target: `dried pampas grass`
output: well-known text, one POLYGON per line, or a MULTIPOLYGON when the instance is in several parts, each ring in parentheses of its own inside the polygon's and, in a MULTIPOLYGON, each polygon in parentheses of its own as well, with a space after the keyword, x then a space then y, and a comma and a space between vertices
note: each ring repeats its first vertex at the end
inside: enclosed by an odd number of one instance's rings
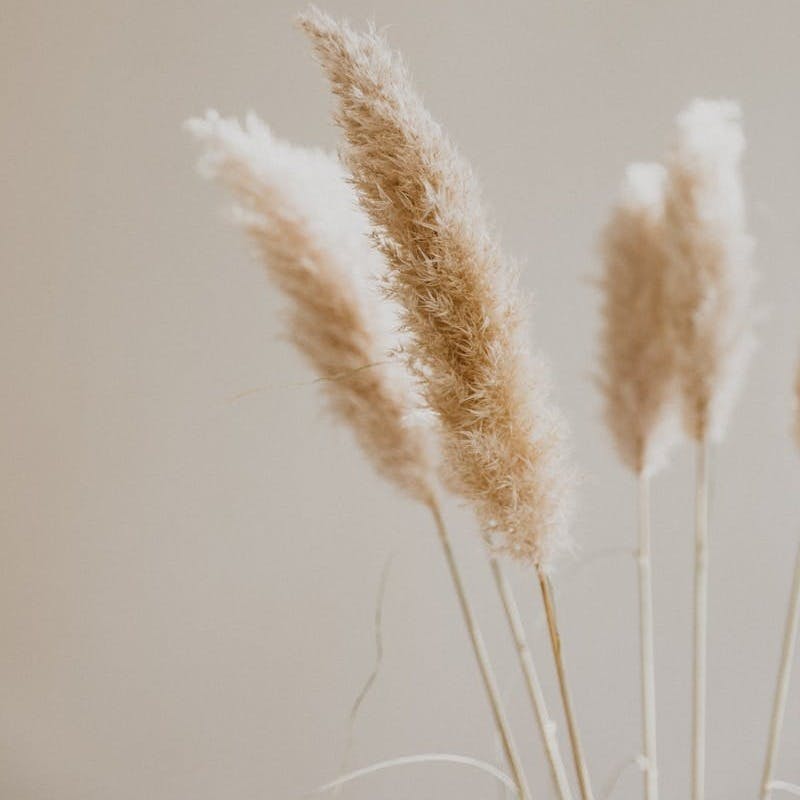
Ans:
MULTIPOLYGON (((546 575, 557 555, 570 547, 567 524, 572 474, 566 463, 566 442, 563 418, 550 404, 547 371, 542 362, 531 358, 525 345, 522 315, 516 301, 514 272, 494 242, 472 171, 419 100, 403 62, 374 30, 360 34, 313 8, 299 18, 339 100, 337 119, 347 141, 344 158, 389 266, 387 293, 402 306, 404 327, 410 336, 407 352, 410 367, 420 379, 422 395, 439 420, 446 480, 449 487, 472 503, 491 547, 537 567, 568 726, 583 797, 589 800, 591 789, 567 686, 551 588, 546 575)), ((552 777, 562 799, 569 795, 545 708, 538 705, 537 679, 522 648, 519 655, 546 747, 552 777)), ((519 633, 501 571, 494 569, 495 579, 512 632, 519 633)))
POLYGON ((254 114, 249 115, 244 128, 209 111, 205 119, 190 120, 187 127, 207 148, 200 164, 203 172, 227 185, 237 199, 236 218, 254 241, 273 280, 290 300, 289 336, 322 378, 334 413, 354 430, 357 439, 379 472, 430 509, 495 721, 522 800, 531 800, 522 766, 503 707, 495 675, 461 577, 436 496, 424 429, 408 424, 416 405, 408 375, 400 364, 385 364, 390 351, 385 318, 377 296, 371 296, 370 279, 379 275, 384 266, 381 255, 369 245, 368 226, 339 162, 321 151, 300 148, 275 138, 254 114))
POLYGON ((379 473, 403 490, 427 504, 432 495, 433 476, 424 428, 409 422, 417 403, 403 365, 388 363, 392 346, 391 322, 378 303, 373 284, 383 269, 382 257, 368 243, 368 226, 338 160, 319 150, 298 147, 275 137, 254 114, 248 115, 244 127, 211 111, 202 119, 191 119, 186 126, 206 148, 199 165, 203 173, 224 183, 236 198, 235 218, 255 244, 271 278, 289 300, 288 331, 291 340, 320 377, 332 411, 353 430, 361 447, 379 473))
POLYGON ((664 206, 669 252, 666 306, 670 315, 682 395, 684 424, 688 435, 696 441, 721 439, 754 345, 751 297, 756 275, 750 264, 754 241, 747 232, 740 166, 744 145, 738 104, 728 101, 695 100, 677 118, 677 139, 667 162, 668 174, 664 206))
POLYGON ((649 477, 662 465, 679 431, 675 416, 676 362, 665 301, 667 254, 663 206, 666 171, 660 164, 633 164, 628 168, 619 201, 603 235, 604 274, 601 285, 604 292, 603 327, 601 339, 601 388, 605 401, 605 417, 621 459, 638 477, 639 532, 638 569, 642 716, 642 733, 646 765, 644 775, 646 800, 658 800, 656 729, 656 707, 649 477))
POLYGON ((668 252, 665 304, 670 320, 682 401, 684 428, 696 445, 694 638, 692 784, 692 800, 703 800, 705 794, 708 565, 708 516, 710 473, 710 442, 721 439, 754 344, 751 298, 755 275, 750 263, 754 243, 746 230, 740 163, 744 147, 739 108, 734 102, 697 100, 677 116, 677 139, 667 161, 668 174, 664 207, 668 252))
POLYGON ((678 432, 673 411, 676 384, 676 358, 670 335, 669 319, 664 301, 667 258, 663 207, 666 172, 660 164, 633 164, 628 168, 619 201, 603 234, 604 272, 601 285, 604 295, 600 385, 605 401, 605 418, 623 463, 637 474, 652 475, 664 462, 678 432))
POLYGON ((474 505, 483 528, 494 546, 521 560, 549 568, 555 556, 569 547, 567 529, 571 473, 566 464, 564 423, 549 401, 546 369, 526 353, 521 314, 516 302, 512 269, 492 239, 472 172, 413 91, 406 67, 377 32, 357 33, 313 8, 300 17, 300 25, 309 36, 339 100, 338 120, 348 141, 344 156, 364 208, 378 231, 377 240, 389 263, 388 289, 403 309, 403 324, 411 336, 408 348, 409 363, 420 377, 424 398, 440 422, 448 485, 474 505))
MULTIPOLYGON (((492 773, 526 800, 531 797, 486 648, 470 604, 438 503, 426 429, 413 422, 420 402, 439 422, 448 485, 474 505, 489 547, 490 564, 541 732, 555 790, 561 800, 572 800, 571 789, 519 611, 499 557, 502 552, 536 568, 581 797, 593 799, 567 681, 550 577, 556 556, 570 547, 566 524, 571 482, 562 419, 550 403, 546 368, 528 353, 512 267, 493 240, 473 173, 414 93, 406 67, 374 30, 361 34, 313 9, 299 18, 339 100, 338 122, 347 136, 343 167, 336 158, 277 140, 254 115, 243 126, 212 113, 187 125, 205 147, 202 170, 228 187, 236 199, 236 219, 257 247, 271 278, 289 300, 288 335, 319 375, 334 414, 350 426, 379 473, 430 509, 513 779, 476 760, 437 754, 388 760, 332 781, 323 790, 388 766, 437 760, 467 763, 492 773), (392 307, 408 340, 396 339, 392 307), (384 297, 372 290, 376 275, 383 275, 384 297)), ((695 554, 692 798, 705 796, 706 682, 710 444, 721 439, 753 345, 751 239, 746 229, 740 169, 744 140, 734 102, 696 100, 678 116, 676 141, 665 163, 632 165, 603 236, 604 294, 600 384, 606 420, 622 463, 637 476, 639 491, 639 597, 643 754, 634 760, 643 768, 646 800, 658 798, 649 482, 675 440, 679 420, 696 447, 695 554)), ((800 787, 774 779, 800 617, 800 554, 798 550, 761 784, 762 800, 778 789, 799 793, 800 787)), ((800 445, 800 398, 794 432, 800 445)))

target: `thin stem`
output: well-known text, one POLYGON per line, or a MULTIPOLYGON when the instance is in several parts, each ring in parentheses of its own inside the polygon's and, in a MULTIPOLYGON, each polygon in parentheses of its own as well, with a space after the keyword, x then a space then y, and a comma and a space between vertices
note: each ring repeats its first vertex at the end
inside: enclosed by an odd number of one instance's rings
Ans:
MULTIPOLYGON (((361 706, 378 678, 383 661, 384 648, 383 641, 383 608, 392 557, 391 554, 384 564, 379 583, 374 618, 375 656, 373 668, 354 701, 348 718, 347 737, 340 768, 340 772, 346 772, 353 746, 355 726, 361 706)), ((334 796, 338 796, 341 791, 341 783, 334 790, 334 796)))
POLYGON ((310 797, 339 788, 346 784, 363 777, 388 769, 406 766, 435 763, 455 764, 472 767, 488 774, 495 778, 504 786, 517 794, 517 787, 510 778, 491 764, 466 756, 456 754, 429 753, 412 756, 404 756, 379 762, 345 774, 307 793, 304 797, 310 797))
POLYGON ((658 800, 658 776, 656 742, 656 707, 652 571, 649 480, 645 473, 640 473, 638 482, 639 528, 638 573, 639 595, 641 679, 642 717, 644 753, 646 760, 646 768, 644 772, 645 796, 648 800, 658 800))
POLYGON ((544 695, 530 648, 529 648, 519 609, 509 582, 499 562, 495 557, 491 557, 490 562, 495 581, 516 647, 529 696, 535 713, 544 744, 551 776, 561 800, 571 800, 572 796, 563 760, 559 748, 555 724, 549 715, 544 695))
POLYGON ((561 640, 556 613, 552 587, 548 578, 541 568, 537 568, 538 577, 544 605, 551 645, 556 668, 560 692, 568 729, 575 767, 577 772, 581 795, 584 800, 593 800, 593 794, 586 761, 583 753, 567 680, 562 651, 561 640))
POLYGON ((531 796, 511 730, 504 711, 495 675, 480 631, 468 599, 458 566, 455 559, 449 537, 437 501, 432 498, 428 504, 433 516, 464 620, 480 670, 496 726, 500 736, 507 761, 519 790, 520 800, 530 800, 531 796))
POLYGON ((776 788, 773 778, 785 711, 792 665, 798 632, 798 623, 800 619, 800 548, 798 548, 792 588, 786 621, 782 651, 770 728, 768 745, 761 789, 761 800, 769 800, 772 789, 776 788))
POLYGON ((709 454, 708 444, 705 439, 698 442, 696 446, 695 560, 694 619, 693 717, 692 782, 692 800, 703 800, 705 792, 706 701, 707 667, 708 552, 709 454))

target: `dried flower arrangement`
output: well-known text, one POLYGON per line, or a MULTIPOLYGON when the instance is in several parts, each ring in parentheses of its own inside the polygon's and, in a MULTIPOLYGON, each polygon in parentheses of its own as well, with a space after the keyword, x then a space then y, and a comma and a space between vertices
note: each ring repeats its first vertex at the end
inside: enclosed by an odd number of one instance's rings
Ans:
MULTIPOLYGON (((281 141, 252 113, 243 127, 212 112, 186 125, 204 147, 200 170, 225 185, 235 198, 235 220, 247 232, 276 287, 287 297, 289 338, 317 372, 334 415, 349 426, 377 472, 431 512, 511 776, 466 758, 499 778, 523 800, 533 797, 440 508, 439 483, 471 504, 480 523, 495 584, 515 644, 557 797, 571 800, 573 792, 515 598, 501 562, 508 557, 531 567, 541 594, 579 794, 582 800, 594 798, 569 687, 551 582, 557 560, 572 552, 568 529, 573 485, 566 426, 551 400, 546 361, 528 351, 513 266, 495 243, 472 171, 414 92, 406 66, 375 30, 360 33, 313 8, 298 17, 337 99, 336 121, 345 135, 342 159, 281 141)), ((603 236, 601 374, 598 379, 608 425, 620 459, 637 476, 639 517, 638 562, 644 797, 657 800, 656 706, 650 535, 650 484, 683 431, 696 445, 696 468, 692 798, 705 798, 705 716, 710 447, 721 439, 753 346, 751 237, 747 234, 739 169, 744 143, 735 103, 696 100, 678 116, 675 143, 662 164, 631 164, 603 236)), ((774 776, 800 613, 800 557, 798 553, 761 788, 762 799, 778 789, 800 793, 800 789, 774 776)), ((322 788, 340 786, 347 776, 322 788)))

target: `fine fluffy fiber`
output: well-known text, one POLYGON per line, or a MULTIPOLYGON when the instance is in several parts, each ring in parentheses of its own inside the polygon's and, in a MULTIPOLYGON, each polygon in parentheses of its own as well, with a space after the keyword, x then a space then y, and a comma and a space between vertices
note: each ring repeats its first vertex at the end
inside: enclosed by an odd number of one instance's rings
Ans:
POLYGON ((728 101, 695 100, 677 118, 677 139, 667 162, 668 174, 665 197, 665 219, 668 253, 666 290, 681 388, 684 428, 696 441, 721 439, 754 345, 751 298, 755 275, 751 265, 753 241, 746 231, 740 163, 744 147, 738 104, 728 101))
POLYGON ((633 164, 627 170, 618 202, 603 235, 602 246, 604 269, 601 285, 604 297, 601 342, 601 388, 605 402, 605 417, 622 462, 636 473, 651 474, 662 465, 678 431, 675 412, 676 382, 675 349, 671 341, 664 287, 667 250, 663 212, 663 199, 666 171, 660 164, 633 164))
POLYGON ((430 501, 432 480, 424 430, 408 421, 417 404, 411 382, 402 364, 388 363, 391 341, 379 294, 370 283, 385 268, 380 254, 370 245, 367 223, 338 161, 322 151, 298 147, 276 138, 254 114, 248 116, 244 127, 211 111, 204 119, 189 120, 187 127, 204 144, 205 152, 199 163, 203 173, 222 182, 236 199, 235 216, 256 246, 269 275, 288 300, 288 331, 291 339, 321 378, 333 413, 353 429, 360 445, 381 474, 421 501, 430 501))
POLYGON ((299 17, 340 103, 337 118, 347 142, 343 157, 389 264, 388 292, 403 308, 410 364, 419 377, 424 398, 440 422, 447 484, 473 503, 486 534, 496 547, 545 569, 568 544, 567 514, 571 472, 565 465, 565 433, 562 418, 549 402, 546 369, 527 354, 512 272, 491 237, 471 170, 424 108, 401 61, 376 32, 358 33, 314 9, 299 17))

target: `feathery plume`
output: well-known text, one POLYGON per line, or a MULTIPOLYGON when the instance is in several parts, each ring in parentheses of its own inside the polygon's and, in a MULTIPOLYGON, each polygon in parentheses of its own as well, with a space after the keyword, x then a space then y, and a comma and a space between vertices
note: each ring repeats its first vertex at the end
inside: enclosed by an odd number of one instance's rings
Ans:
POLYGON ((677 117, 677 141, 669 157, 664 209, 669 258, 666 286, 682 394, 684 426, 694 440, 720 440, 754 346, 750 303, 755 274, 750 264, 754 241, 746 230, 740 163, 744 147, 738 104, 728 101, 710 101, 697 99, 677 117))
POLYGON ((498 549, 547 569, 556 554, 568 547, 567 512, 571 472, 564 464, 565 436, 562 418, 547 401, 548 382, 543 364, 531 360, 524 346, 521 314, 515 302, 513 273, 491 238, 474 175, 414 93, 406 67, 376 31, 360 34, 313 8, 299 17, 339 100, 338 120, 348 143, 344 156, 363 206, 376 228, 376 240, 389 261, 388 292, 402 306, 404 327, 411 335, 407 350, 410 365, 419 377, 423 397, 440 422, 447 485, 473 503, 488 539, 498 549))
POLYGON ((604 274, 601 283, 604 296, 601 348, 602 375, 599 383, 605 399, 605 416, 622 462, 636 473, 650 475, 662 465, 678 433, 674 411, 675 381, 675 350, 671 343, 664 293, 665 268, 667 257, 663 213, 663 195, 666 172, 660 164, 631 164, 627 170, 620 199, 603 234, 604 274))
POLYGON ((276 138, 254 114, 247 115, 244 127, 209 110, 205 118, 188 120, 187 127, 206 148, 198 166, 206 176, 220 180, 236 198, 235 217, 255 244, 271 278, 289 300, 288 335, 321 378, 332 412, 353 430, 357 440, 379 473, 415 498, 428 502, 432 491, 432 473, 423 429, 408 422, 415 405, 413 387, 402 364, 386 363, 390 353, 389 320, 382 317, 376 289, 369 283, 383 271, 383 259, 369 243, 367 222, 338 161, 321 150, 301 148, 276 138))

